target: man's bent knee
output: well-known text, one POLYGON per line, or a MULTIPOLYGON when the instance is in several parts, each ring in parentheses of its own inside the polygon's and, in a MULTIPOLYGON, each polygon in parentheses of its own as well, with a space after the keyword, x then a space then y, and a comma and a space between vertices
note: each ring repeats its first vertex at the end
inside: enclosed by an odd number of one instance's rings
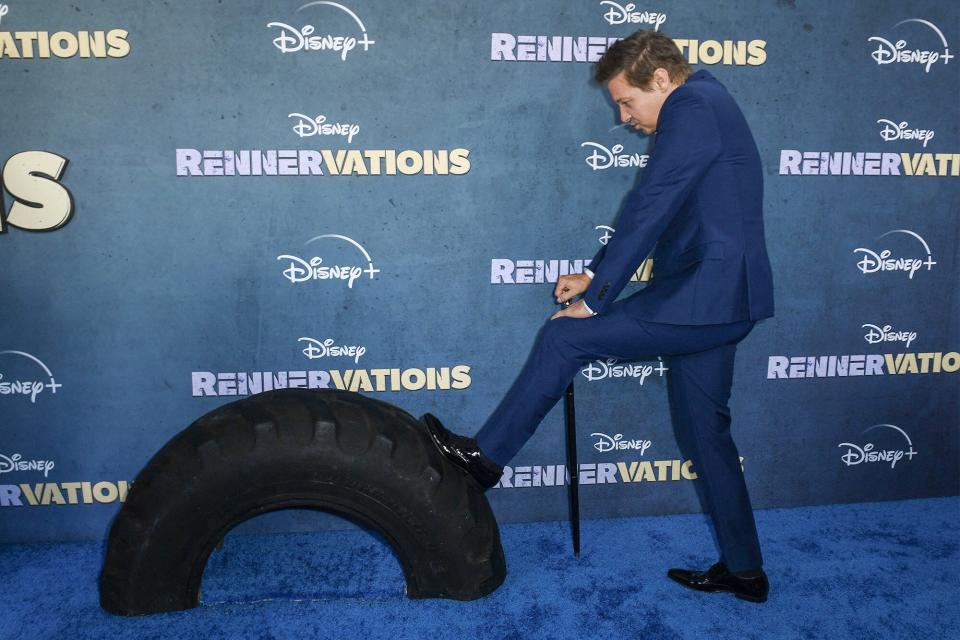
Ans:
POLYGON ((569 324, 579 320, 565 317, 560 317, 553 320, 549 320, 541 327, 539 339, 542 344, 549 347, 556 348, 566 344, 564 337, 565 333, 570 329, 569 324))

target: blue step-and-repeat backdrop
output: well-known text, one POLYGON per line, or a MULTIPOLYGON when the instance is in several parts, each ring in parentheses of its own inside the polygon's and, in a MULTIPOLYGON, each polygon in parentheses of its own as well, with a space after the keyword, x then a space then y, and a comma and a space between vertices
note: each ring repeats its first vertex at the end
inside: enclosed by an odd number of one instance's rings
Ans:
MULTIPOLYGON (((732 402, 733 428, 755 508, 956 495, 960 486, 958 245, 960 240, 960 5, 953 2, 662 1, 342 1, 54 2, 0 0, 0 541, 102 539, 139 469, 170 437, 213 408, 261 390, 284 387, 347 388, 399 405, 416 416, 430 410, 458 432, 475 434, 518 373, 540 324, 556 309, 551 292, 559 274, 579 272, 615 231, 619 206, 648 160, 648 139, 622 126, 604 88, 591 81, 593 64, 613 41, 643 27, 669 33, 695 68, 707 68, 734 94, 752 127, 764 164, 766 233, 775 281, 776 311, 739 346, 732 402)), ((697 462, 682 459, 672 434, 665 390, 667 361, 593 362, 576 377, 582 509, 587 518, 700 511, 693 485, 697 462)), ((500 522, 566 518, 562 402, 487 494, 500 522)), ((295 512, 259 523, 266 528, 346 525, 295 512)))

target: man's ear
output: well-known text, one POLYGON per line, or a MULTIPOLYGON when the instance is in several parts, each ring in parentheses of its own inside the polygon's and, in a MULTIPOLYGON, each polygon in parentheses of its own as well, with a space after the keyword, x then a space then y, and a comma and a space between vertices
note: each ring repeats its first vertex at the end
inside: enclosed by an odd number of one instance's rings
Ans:
POLYGON ((671 79, 668 71, 662 67, 658 67, 653 74, 654 85, 661 91, 667 89, 671 83, 671 79))

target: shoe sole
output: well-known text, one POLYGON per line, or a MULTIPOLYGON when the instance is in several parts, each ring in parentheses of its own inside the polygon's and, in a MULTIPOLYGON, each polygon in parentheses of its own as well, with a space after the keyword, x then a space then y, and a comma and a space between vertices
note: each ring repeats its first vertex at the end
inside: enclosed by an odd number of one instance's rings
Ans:
POLYGON ((752 596, 730 592, 737 598, 746 601, 754 603, 763 603, 767 601, 767 597, 765 596, 760 597, 756 596, 752 596))

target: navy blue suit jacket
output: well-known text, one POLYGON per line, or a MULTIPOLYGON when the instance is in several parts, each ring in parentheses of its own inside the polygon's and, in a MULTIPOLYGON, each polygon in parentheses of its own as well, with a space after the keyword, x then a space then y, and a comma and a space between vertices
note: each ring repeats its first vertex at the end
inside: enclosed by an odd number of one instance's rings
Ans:
POLYGON ((660 109, 653 151, 637 185, 630 193, 617 225, 617 230, 588 265, 595 275, 583 297, 589 308, 599 315, 612 303, 656 243, 653 255, 653 274, 649 284, 624 302, 628 314, 642 319, 673 324, 715 324, 767 318, 774 313, 772 275, 765 243, 762 213, 763 175, 758 151, 743 114, 724 86, 705 70, 699 70, 671 92, 660 109))

